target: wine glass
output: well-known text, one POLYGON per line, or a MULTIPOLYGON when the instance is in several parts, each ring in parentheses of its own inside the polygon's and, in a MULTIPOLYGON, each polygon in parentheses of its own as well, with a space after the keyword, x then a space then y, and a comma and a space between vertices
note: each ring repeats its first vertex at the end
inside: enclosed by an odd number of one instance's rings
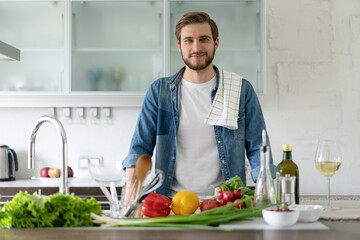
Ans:
POLYGON ((341 163, 341 157, 339 148, 337 143, 336 140, 320 140, 318 143, 315 158, 315 165, 319 172, 323 175, 328 179, 327 205, 324 209, 331 210, 335 210, 339 208, 337 208, 330 205, 330 178, 339 170, 341 163))

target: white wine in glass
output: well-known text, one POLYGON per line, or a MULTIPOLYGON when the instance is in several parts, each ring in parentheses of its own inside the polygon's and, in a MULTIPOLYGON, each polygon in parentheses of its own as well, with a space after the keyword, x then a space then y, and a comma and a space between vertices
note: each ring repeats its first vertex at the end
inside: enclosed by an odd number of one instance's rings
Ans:
POLYGON ((341 157, 339 148, 337 142, 334 140, 320 140, 317 147, 315 159, 315 165, 319 172, 328 179, 328 187, 327 202, 327 206, 324 208, 330 210, 334 210, 339 209, 330 205, 330 179, 339 169, 341 165, 341 157))

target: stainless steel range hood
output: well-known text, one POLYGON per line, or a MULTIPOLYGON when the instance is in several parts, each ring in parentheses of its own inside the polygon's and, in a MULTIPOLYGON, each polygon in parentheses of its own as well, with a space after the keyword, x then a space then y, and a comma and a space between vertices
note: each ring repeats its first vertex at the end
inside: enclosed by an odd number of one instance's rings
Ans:
POLYGON ((20 50, 16 48, 1 41, 0 42, 0 61, 20 61, 20 50))

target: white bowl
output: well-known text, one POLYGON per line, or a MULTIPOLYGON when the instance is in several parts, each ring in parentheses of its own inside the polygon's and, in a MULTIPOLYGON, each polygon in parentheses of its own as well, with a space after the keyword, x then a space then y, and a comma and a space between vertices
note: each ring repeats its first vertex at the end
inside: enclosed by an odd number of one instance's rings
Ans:
POLYGON ((293 205, 292 208, 293 209, 299 212, 299 217, 298 221, 301 222, 313 222, 317 221, 320 217, 323 211, 323 206, 319 205, 307 205, 299 204, 297 205, 293 205))
POLYGON ((281 227, 282 227, 294 225, 297 221, 299 217, 299 211, 294 210, 286 211, 273 211, 277 208, 271 208, 263 209, 262 212, 263 218, 267 224, 274 226, 281 227))

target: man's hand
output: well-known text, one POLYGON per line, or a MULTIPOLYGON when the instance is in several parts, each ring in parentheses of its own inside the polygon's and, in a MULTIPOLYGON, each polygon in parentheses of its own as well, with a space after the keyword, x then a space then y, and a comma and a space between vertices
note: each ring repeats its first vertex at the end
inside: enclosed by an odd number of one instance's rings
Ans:
POLYGON ((135 168, 126 168, 125 173, 126 180, 125 191, 125 197, 124 199, 125 201, 130 200, 134 200, 136 196, 136 192, 137 184, 135 186, 136 179, 135 168))

